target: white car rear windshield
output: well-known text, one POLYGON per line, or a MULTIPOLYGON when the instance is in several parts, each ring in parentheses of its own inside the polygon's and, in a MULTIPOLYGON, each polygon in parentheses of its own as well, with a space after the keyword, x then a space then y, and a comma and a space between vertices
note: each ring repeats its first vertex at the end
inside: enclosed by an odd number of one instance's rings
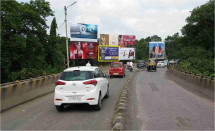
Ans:
POLYGON ((69 81, 79 81, 84 80, 93 79, 93 75, 94 77, 93 72, 94 71, 72 71, 68 72, 63 72, 60 78, 60 80, 69 81))

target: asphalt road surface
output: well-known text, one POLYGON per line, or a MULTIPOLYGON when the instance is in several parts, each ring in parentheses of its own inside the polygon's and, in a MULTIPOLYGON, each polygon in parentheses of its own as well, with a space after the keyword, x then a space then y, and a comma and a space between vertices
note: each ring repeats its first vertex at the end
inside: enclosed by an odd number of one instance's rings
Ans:
POLYGON ((159 68, 156 72, 148 72, 145 70, 140 70, 135 77, 132 86, 129 90, 129 100, 128 104, 130 105, 126 113, 128 117, 126 119, 125 129, 130 130, 214 130, 214 102, 211 101, 205 98, 200 97, 178 85, 169 79, 165 74, 166 69, 159 68))
POLYGON ((112 125, 110 125, 115 104, 117 99, 124 84, 131 72, 126 72, 126 78, 113 78, 109 80, 110 86, 110 97, 106 99, 103 99, 102 104, 102 109, 99 111, 95 111, 89 106, 78 105, 72 106, 67 106, 63 112, 57 112, 55 108, 53 100, 54 98, 54 93, 49 94, 31 101, 4 112, 1 115, 1 129, 4 130, 110 130, 112 125))

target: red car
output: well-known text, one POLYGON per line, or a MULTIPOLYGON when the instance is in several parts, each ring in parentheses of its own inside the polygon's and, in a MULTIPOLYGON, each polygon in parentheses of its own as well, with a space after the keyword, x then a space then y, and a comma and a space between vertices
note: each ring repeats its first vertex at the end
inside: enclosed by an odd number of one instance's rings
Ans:
POLYGON ((122 62, 113 62, 110 67, 109 70, 110 79, 112 76, 122 76, 122 78, 125 77, 125 70, 123 66, 122 62))

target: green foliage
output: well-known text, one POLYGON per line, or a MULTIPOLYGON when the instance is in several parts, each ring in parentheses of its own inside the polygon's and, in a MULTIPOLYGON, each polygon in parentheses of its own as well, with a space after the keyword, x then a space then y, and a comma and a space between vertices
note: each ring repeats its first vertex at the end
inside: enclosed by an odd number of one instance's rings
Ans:
POLYGON ((147 61, 148 60, 149 52, 149 42, 162 41, 161 37, 160 37, 156 35, 152 35, 154 36, 150 36, 145 39, 143 39, 143 38, 138 41, 137 39, 136 42, 136 59, 139 60, 143 60, 147 61))
POLYGON ((146 43, 144 39, 140 39, 140 40, 136 42, 136 59, 139 60, 146 60, 148 57, 148 43, 146 43))
POLYGON ((153 42, 158 42, 162 41, 162 38, 156 35, 152 35, 154 36, 148 36, 145 40, 146 43, 153 42))
POLYGON ((201 6, 194 9, 193 10, 191 14, 186 20, 187 20, 187 24, 182 28, 182 32, 183 36, 179 36, 178 32, 172 36, 168 36, 165 40, 166 46, 166 53, 168 57, 168 59, 181 59, 182 62, 178 65, 177 64, 174 68, 185 71, 190 72, 204 76, 214 77, 214 3, 215 5, 214 0, 212 0, 207 3, 201 6))
POLYGON ((61 72, 64 67, 64 63, 63 59, 65 56, 65 41, 63 44, 64 38, 56 37, 56 31, 57 25, 54 17, 53 21, 51 25, 50 36, 46 34, 47 28, 50 28, 46 24, 46 17, 53 16, 53 12, 50 7, 49 3, 44 0, 38 0, 36 1, 31 1, 28 3, 19 3, 15 1, 2 1, 1 4, 1 75, 2 73, 1 82, 3 83, 18 80, 25 79, 38 76, 61 72), (51 61, 50 63, 49 58, 51 61))

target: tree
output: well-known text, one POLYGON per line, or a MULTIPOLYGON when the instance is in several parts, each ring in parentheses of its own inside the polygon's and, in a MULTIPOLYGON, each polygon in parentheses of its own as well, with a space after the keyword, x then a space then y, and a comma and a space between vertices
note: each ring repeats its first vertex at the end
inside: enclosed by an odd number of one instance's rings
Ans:
POLYGON ((54 66, 54 55, 57 48, 57 38, 56 33, 57 25, 55 17, 54 17, 51 24, 50 35, 49 34, 48 44, 46 46, 46 55, 47 53, 46 58, 47 63, 51 65, 53 68, 54 66))
POLYGON ((190 46, 198 46, 207 50, 211 55, 211 56, 209 57, 214 58, 214 6, 215 2, 214 0, 210 0, 209 2, 203 5, 192 10, 191 15, 186 19, 187 23, 182 29, 182 33, 184 36, 187 42, 190 46))
POLYGON ((1 34, 2 32, 1 41, 1 54, 2 58, 1 69, 3 77, 1 77, 3 82, 13 81, 17 79, 23 79, 35 76, 42 74, 43 70, 46 66, 44 48, 44 46, 47 42, 47 38, 46 30, 48 27, 46 24, 46 18, 54 13, 52 11, 50 8, 49 2, 46 2, 43 0, 39 1, 30 1, 30 3, 19 3, 15 1, 1 1, 2 6, 1 11, 1 34))
POLYGON ((162 41, 162 38, 156 35, 152 35, 154 36, 150 36, 152 37, 150 38, 152 42, 157 42, 162 41))
POLYGON ((148 42, 147 44, 143 38, 141 39, 140 40, 136 42, 136 56, 137 60, 147 60, 148 58, 149 53, 148 50, 148 42))
POLYGON ((166 52, 168 56, 169 59, 181 59, 181 64, 177 66, 177 68, 192 72, 197 74, 214 77, 215 76, 214 71, 214 6, 215 2, 214 0, 210 0, 209 2, 203 5, 192 10, 191 15, 186 19, 187 23, 182 29, 182 35, 184 36, 179 36, 178 32, 172 36, 168 36, 165 40, 166 44, 166 52))
POLYGON ((156 35, 152 35, 154 36, 148 36, 145 40, 147 43, 152 42, 158 42, 162 41, 162 38, 156 35))

